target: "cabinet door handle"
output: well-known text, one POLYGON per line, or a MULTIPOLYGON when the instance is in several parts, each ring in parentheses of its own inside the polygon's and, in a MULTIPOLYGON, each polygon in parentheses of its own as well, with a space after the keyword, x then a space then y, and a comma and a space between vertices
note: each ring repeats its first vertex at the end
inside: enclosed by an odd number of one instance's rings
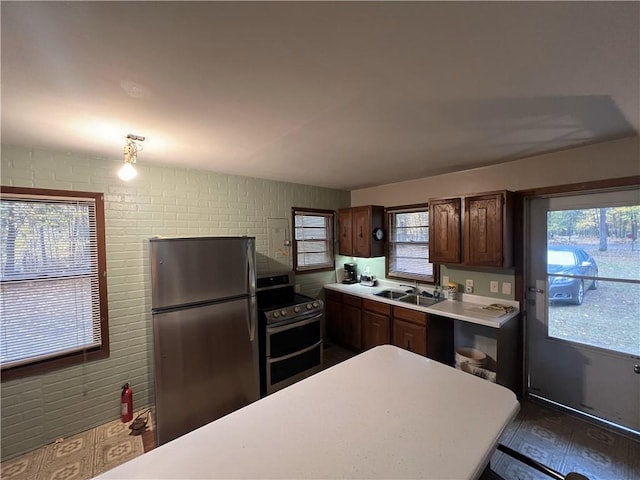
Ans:
POLYGON ((408 351, 412 351, 411 347, 411 343, 410 339, 407 339, 407 346, 406 348, 408 351))

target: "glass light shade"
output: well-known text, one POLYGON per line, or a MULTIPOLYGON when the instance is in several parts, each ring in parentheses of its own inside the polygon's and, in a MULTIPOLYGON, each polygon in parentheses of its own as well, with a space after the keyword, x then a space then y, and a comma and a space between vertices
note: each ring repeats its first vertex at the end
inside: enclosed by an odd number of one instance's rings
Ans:
POLYGON ((135 168, 132 164, 127 162, 119 169, 118 174, 119 178, 125 181, 128 181, 132 179, 137 176, 137 172, 135 168))

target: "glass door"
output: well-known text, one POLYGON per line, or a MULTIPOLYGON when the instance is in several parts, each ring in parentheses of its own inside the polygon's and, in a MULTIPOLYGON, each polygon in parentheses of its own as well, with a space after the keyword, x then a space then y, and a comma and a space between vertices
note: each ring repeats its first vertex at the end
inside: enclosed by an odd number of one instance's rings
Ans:
POLYGON ((640 241, 639 237, 640 213, 640 189, 615 192, 534 199, 529 203, 528 220, 528 261, 527 356, 530 393, 565 406, 600 418, 635 431, 640 431, 640 241))

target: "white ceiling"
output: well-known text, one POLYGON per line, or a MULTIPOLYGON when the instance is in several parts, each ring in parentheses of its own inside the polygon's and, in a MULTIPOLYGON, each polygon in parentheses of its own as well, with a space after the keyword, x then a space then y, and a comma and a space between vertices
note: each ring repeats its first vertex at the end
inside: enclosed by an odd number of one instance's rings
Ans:
POLYGON ((48 148, 122 161, 122 148, 128 132, 147 137, 137 163, 172 165, 342 189, 355 189, 493 164, 578 145, 638 134, 640 127, 640 2, 589 2, 410 2, 1 2, 2 70, 2 143, 48 148))

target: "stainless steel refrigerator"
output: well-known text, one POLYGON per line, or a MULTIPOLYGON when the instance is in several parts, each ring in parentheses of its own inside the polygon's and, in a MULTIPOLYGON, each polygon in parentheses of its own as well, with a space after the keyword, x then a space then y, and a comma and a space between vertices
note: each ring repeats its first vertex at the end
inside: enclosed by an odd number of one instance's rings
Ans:
POLYGON ((250 403, 259 398, 259 374, 257 316, 255 293, 255 239, 251 237, 202 237, 198 238, 155 238, 150 240, 155 393, 157 444, 161 445, 250 403))

